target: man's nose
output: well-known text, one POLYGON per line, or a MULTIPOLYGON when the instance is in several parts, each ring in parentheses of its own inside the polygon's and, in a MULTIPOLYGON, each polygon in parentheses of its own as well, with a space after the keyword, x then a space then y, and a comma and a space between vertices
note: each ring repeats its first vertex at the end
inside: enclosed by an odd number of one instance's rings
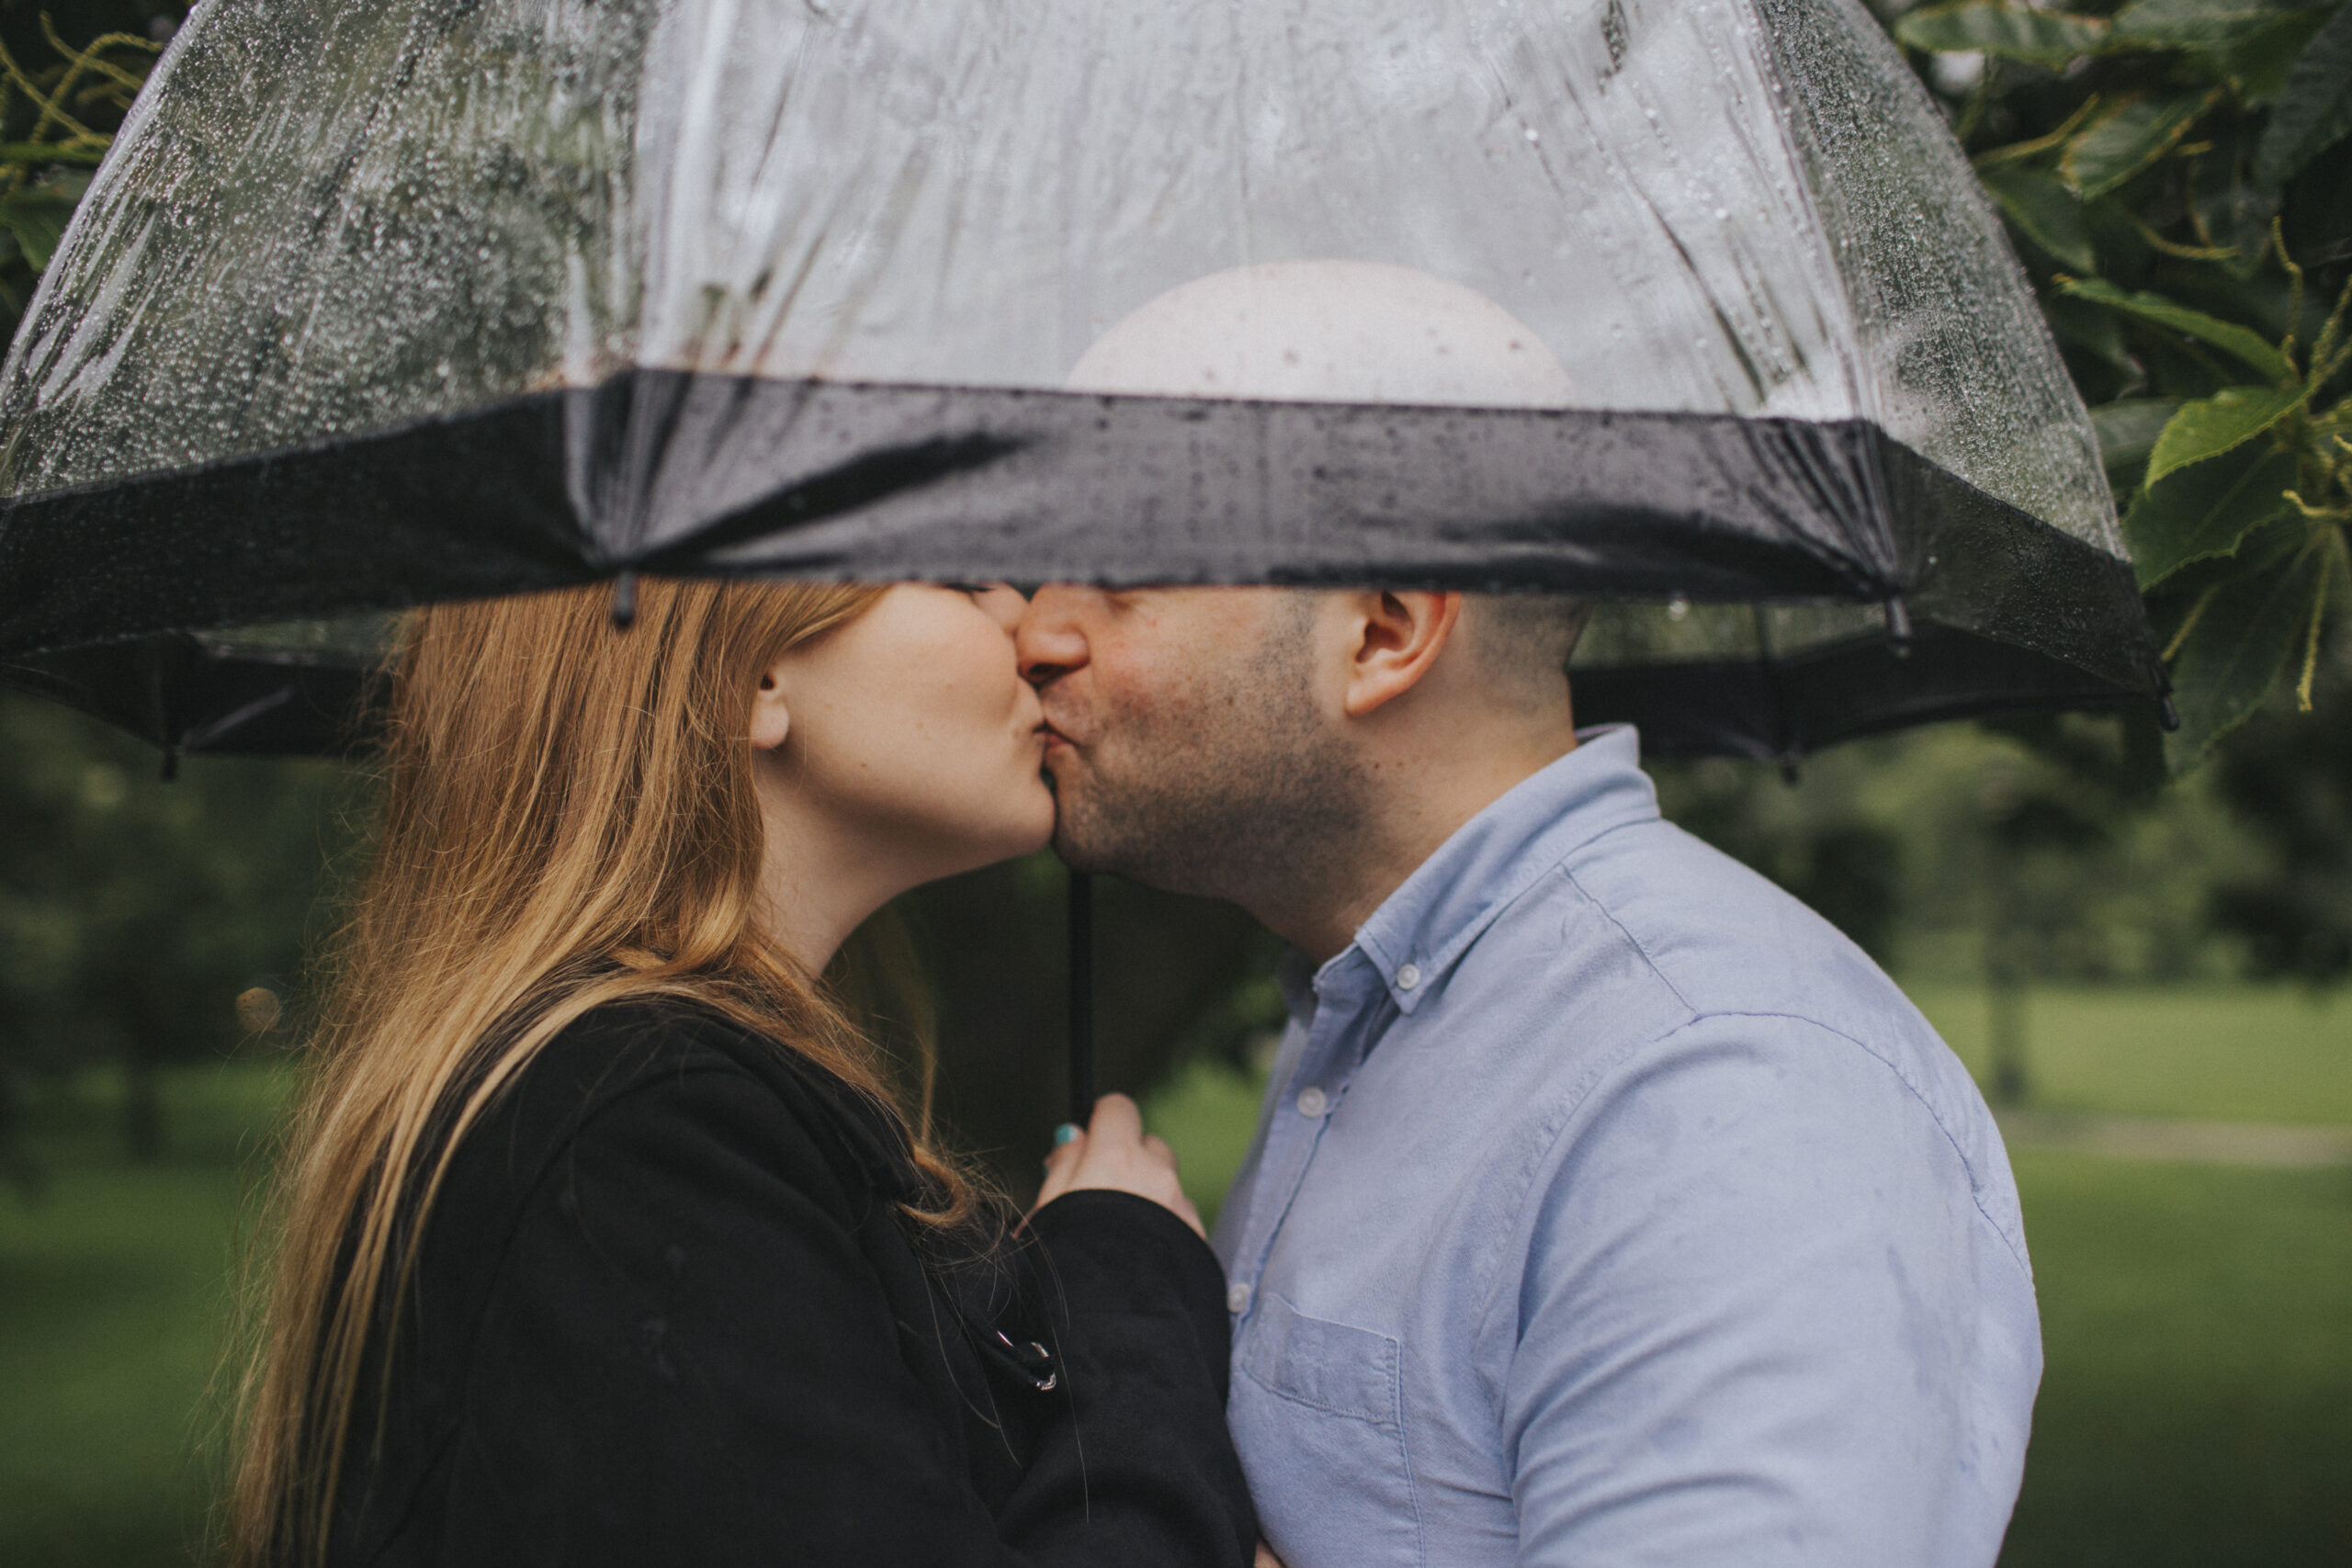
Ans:
POLYGON ((1088 590, 1069 584, 1048 584, 1037 589, 1015 630, 1015 649, 1022 676, 1040 687, 1086 664, 1090 652, 1084 620, 1087 604, 1094 595, 1088 590))

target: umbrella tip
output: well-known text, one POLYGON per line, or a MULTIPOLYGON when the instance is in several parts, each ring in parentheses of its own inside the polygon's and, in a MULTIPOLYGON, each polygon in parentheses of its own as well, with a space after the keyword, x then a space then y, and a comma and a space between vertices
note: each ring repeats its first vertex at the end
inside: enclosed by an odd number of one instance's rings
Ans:
POLYGON ((616 579, 610 607, 611 621, 616 630, 627 630, 634 624, 637 608, 637 573, 625 570, 616 579))
POLYGON ((1896 658, 1907 658, 1911 652, 1914 632, 1906 604, 1899 595, 1885 600, 1884 610, 1887 640, 1891 650, 1896 658))

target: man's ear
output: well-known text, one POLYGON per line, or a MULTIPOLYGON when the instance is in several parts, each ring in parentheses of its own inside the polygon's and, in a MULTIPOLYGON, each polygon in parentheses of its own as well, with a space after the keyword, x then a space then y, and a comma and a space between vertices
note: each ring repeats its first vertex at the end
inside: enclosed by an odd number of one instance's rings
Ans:
POLYGON ((1448 643, 1461 615, 1463 596, 1459 592, 1363 591, 1346 595, 1350 666, 1342 706, 1348 717, 1363 717, 1419 683, 1448 643))
POLYGON ((776 665, 761 673, 750 716, 749 740, 756 750, 774 751, 783 745, 790 731, 791 722, 785 697, 782 665, 776 665))

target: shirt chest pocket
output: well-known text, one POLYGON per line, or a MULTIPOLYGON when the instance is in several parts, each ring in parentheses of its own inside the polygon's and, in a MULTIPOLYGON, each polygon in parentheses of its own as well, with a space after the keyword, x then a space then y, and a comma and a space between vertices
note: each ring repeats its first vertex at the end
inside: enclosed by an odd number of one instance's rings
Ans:
POLYGON ((1230 1417, 1269 1542, 1289 1568, 1357 1568, 1422 1562, 1420 1534, 1401 1415, 1401 1346, 1388 1336, 1306 1314, 1279 1293, 1263 1293, 1238 1346, 1230 1417))

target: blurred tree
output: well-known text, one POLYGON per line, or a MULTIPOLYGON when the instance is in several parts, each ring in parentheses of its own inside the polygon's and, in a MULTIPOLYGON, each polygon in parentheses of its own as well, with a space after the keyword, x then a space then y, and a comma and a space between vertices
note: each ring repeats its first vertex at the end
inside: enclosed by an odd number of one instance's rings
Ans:
POLYGON ((2075 715, 1946 727, 1857 743, 1812 759, 1789 781, 1770 766, 1725 761, 1652 764, 1666 814, 1790 889, 1847 931, 1885 965, 1910 978, 1983 983, 1999 1048, 1993 1089, 2016 1100, 2030 1085, 2024 998, 2031 985, 2054 980, 2164 979, 2229 972, 2236 954, 2211 929, 2212 889, 2261 859, 2260 848, 2233 828, 2219 802, 2211 772, 2163 789, 2154 727, 2119 716, 2075 715))
POLYGON ((2143 978, 2214 970, 2227 960, 2207 929, 2210 888, 2248 853, 2217 805, 2208 775, 2157 791, 2143 761, 2156 736, 2113 716, 2088 715, 1946 727, 1856 743, 1809 760, 1792 781, 1772 767, 1724 761, 1652 763, 1666 815, 1796 893, 1890 967, 1947 980, 1984 971, 1980 959, 1996 920, 2028 933, 2023 971, 2028 978, 2143 978), (1991 883, 2006 886, 1996 909, 1991 883))
MULTIPOLYGON (((1992 1097, 1999 1103, 2017 1105, 2028 1098, 2029 1073, 2024 998, 2026 985, 2044 964, 2036 961, 2049 951, 2052 924, 2064 925, 2071 911, 2052 910, 2030 897, 2028 876, 2033 860, 2052 855, 2079 863, 2114 844, 2115 801, 2111 795, 2053 787, 2013 759, 1996 755, 1982 769, 1975 837, 1979 843, 1980 886, 1984 906, 1984 973, 1987 988, 1992 1097)), ((2075 739, 2057 733, 2034 736, 2045 755, 2075 739)), ((2095 752, 2088 767, 2076 768, 2096 777, 2098 760, 2095 752)))
POLYGON ((158 1064, 212 1056, 249 1037, 260 1014, 251 1003, 240 1020, 237 997, 255 986, 275 989, 300 968, 305 926, 343 841, 337 807, 348 778, 336 765, 203 759, 189 765, 179 784, 163 784, 152 750, 89 718, 15 694, 0 694, 0 1097, 4 1111, 18 1077, 102 1059, 125 1072, 124 1134, 134 1154, 159 1152, 165 1128, 153 1089, 158 1064))
POLYGON ((2221 750, 2215 770, 2218 789, 2260 849, 2259 858, 2217 879, 2212 907, 2218 925, 2245 937, 2253 968, 2259 974, 2294 976, 2314 984, 2335 983, 2352 975, 2352 638, 2339 635, 2331 654, 2321 660, 2313 684, 2314 721, 2272 708, 2256 717, 2221 750))

